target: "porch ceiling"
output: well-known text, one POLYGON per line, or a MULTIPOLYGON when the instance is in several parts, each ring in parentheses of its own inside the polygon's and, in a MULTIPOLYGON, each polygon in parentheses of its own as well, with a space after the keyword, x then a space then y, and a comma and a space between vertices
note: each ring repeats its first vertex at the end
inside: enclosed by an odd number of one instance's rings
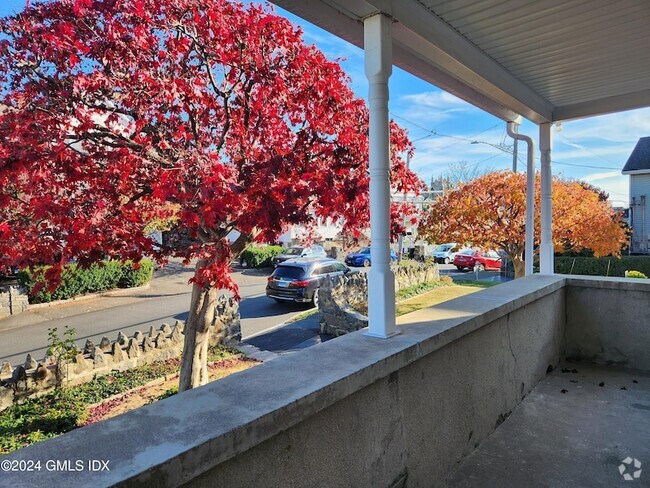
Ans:
POLYGON ((558 121, 632 109, 650 105, 650 6, 647 0, 547 0, 541 1, 518 0, 271 0, 277 5, 363 48, 363 18, 382 11, 393 18, 393 57, 395 65, 505 120, 514 120, 519 114, 537 123, 558 121))

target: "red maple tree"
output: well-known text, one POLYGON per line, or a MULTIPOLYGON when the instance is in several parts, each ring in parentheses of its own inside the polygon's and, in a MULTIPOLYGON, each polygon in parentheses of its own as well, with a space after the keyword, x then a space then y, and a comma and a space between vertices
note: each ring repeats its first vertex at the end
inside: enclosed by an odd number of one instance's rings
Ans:
MULTIPOLYGON (((51 265, 46 278, 55 285, 63 266, 74 258, 83 266, 106 257, 139 261, 143 255, 151 255, 161 262, 171 256, 197 261, 181 371, 181 390, 207 382, 206 354, 217 290, 225 287, 237 292, 227 267, 249 243, 274 241, 289 224, 312 224, 319 216, 337 219, 353 232, 368 224, 368 112, 364 101, 354 96, 343 70, 314 47, 303 43, 301 31, 263 7, 216 0, 62 0, 34 4, 22 13, 0 21, 0 254, 6 261, 18 266, 51 265), (151 220, 175 218, 194 243, 157 248, 143 230, 151 220), (232 243, 225 237, 234 229, 242 234, 232 243)), ((405 132, 391 122, 391 177, 395 190, 418 190, 422 183, 405 165, 399 154, 413 150, 405 132)))

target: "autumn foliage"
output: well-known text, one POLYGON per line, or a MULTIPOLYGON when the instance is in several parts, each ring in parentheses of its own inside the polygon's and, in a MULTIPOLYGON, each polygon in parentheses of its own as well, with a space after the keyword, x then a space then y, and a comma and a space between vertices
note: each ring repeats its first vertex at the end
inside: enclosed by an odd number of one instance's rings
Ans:
MULTIPOLYGON (((312 225, 319 216, 341 221, 351 233, 368 225, 368 111, 363 100, 354 96, 343 71, 314 47, 304 44, 300 30, 263 7, 213 0, 60 0, 34 4, 21 14, 0 21, 0 258, 21 267, 50 263, 50 279, 55 282, 63 265, 75 258, 82 266, 106 257, 137 260, 148 253, 163 262, 170 255, 199 261, 194 281, 197 286, 188 323, 208 310, 214 288, 235 288, 227 266, 250 242, 274 241, 289 224, 312 225), (194 240, 191 245, 155 247, 144 231, 149 222, 172 220, 194 240), (232 243, 226 237, 235 229, 242 234, 232 243)), ((422 182, 405 167, 400 155, 412 148, 405 132, 391 123, 391 178, 395 190, 418 190, 422 182)))
MULTIPOLYGON (((246 8, 220 0, 145 0, 63 1, 35 5, 23 14, 0 22, 0 81, 5 90, 0 125, 0 190, 2 252, 10 261, 23 266, 43 262, 60 267, 74 257, 84 263, 108 256, 134 260, 153 252, 152 243, 142 231, 153 218, 167 218, 174 202, 180 225, 198 240, 193 247, 164 249, 161 254, 205 258, 206 264, 197 277, 204 283, 232 287, 226 271, 232 252, 224 237, 235 228, 250 240, 273 241, 288 224, 311 223, 315 217, 340 217, 348 227, 363 227, 368 217, 367 136, 368 113, 363 100, 354 97, 339 66, 302 41, 300 31, 285 20, 253 5, 246 8)), ((398 155, 410 146, 405 133, 392 125, 393 179, 397 187, 417 187, 416 177, 407 171, 398 155)))
MULTIPOLYGON (((526 174, 494 171, 463 185, 437 200, 430 207, 428 213, 421 225, 420 232, 433 242, 453 242, 470 243, 475 246, 505 250, 513 261, 517 277, 523 275, 525 236, 526 174)), ((578 181, 567 181, 556 177, 553 181, 552 193, 553 211, 553 244, 556 251, 591 249, 597 257, 611 254, 618 255, 627 238, 621 217, 600 194, 578 181)), ((535 249, 539 247, 540 197, 540 176, 536 176, 535 249)))

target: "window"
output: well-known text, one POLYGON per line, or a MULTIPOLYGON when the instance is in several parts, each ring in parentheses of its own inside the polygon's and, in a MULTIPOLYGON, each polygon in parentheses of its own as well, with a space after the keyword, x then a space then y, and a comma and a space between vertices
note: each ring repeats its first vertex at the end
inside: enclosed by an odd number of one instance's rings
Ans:
POLYGON ((277 278, 297 279, 301 279, 304 273, 303 268, 290 266, 285 266, 279 265, 275 270, 272 275, 277 278))
POLYGON ((311 276, 318 276, 326 274, 332 272, 331 267, 330 265, 323 265, 325 266, 316 267, 313 271, 311 276))

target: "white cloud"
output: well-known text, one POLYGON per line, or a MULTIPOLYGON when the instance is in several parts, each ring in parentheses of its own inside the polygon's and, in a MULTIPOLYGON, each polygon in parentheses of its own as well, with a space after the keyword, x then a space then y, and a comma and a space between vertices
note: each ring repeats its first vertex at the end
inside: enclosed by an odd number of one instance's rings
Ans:
POLYGON ((413 118, 425 123, 438 123, 456 116, 462 116, 472 112, 481 112, 476 107, 455 96, 443 91, 428 91, 421 93, 404 95, 399 98, 400 104, 405 107, 403 113, 406 118, 413 118))
POLYGON ((470 165, 474 165, 483 170, 490 169, 503 169, 510 168, 512 164, 512 156, 497 148, 501 140, 503 129, 499 127, 485 132, 474 138, 471 134, 456 133, 449 136, 436 136, 415 142, 416 152, 410 166, 428 182, 432 176, 436 177, 448 170, 450 164, 465 161, 470 165), (477 139, 483 142, 475 144, 470 143, 477 139))
POLYGON ((597 181, 595 185, 609 193, 609 201, 615 206, 628 206, 629 202, 629 176, 617 174, 619 175, 608 177, 604 177, 596 180, 585 178, 588 182, 597 181))
POLYGON ((586 176, 584 179, 586 182, 591 183, 604 180, 608 180, 622 176, 620 172, 612 171, 613 172, 596 173, 586 176))
POLYGON ((564 136, 577 144, 584 145, 588 142, 599 141, 603 143, 635 143, 638 138, 650 134, 650 107, 628 111, 562 123, 562 131, 559 135, 564 136))
POLYGON ((419 105, 423 105, 432 108, 442 110, 455 107, 462 107, 470 109, 474 108, 472 105, 453 95, 443 91, 432 91, 421 93, 401 96, 402 100, 419 105))

